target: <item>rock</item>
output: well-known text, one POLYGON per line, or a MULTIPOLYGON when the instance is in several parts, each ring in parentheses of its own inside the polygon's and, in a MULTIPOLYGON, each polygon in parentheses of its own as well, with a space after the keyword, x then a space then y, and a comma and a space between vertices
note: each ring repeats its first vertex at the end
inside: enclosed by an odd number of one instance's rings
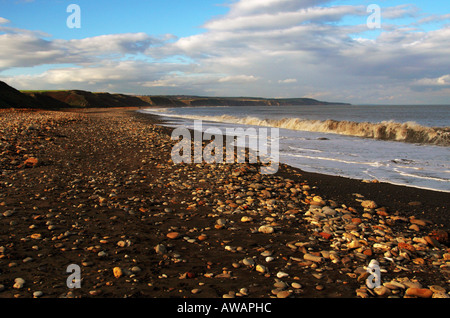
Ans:
POLYGON ((241 222, 245 223, 250 222, 254 221, 253 220, 253 218, 249 216, 244 216, 241 218, 241 222))
POLYGON ((269 234, 273 233, 274 232, 274 228, 272 226, 264 225, 260 227, 259 227, 258 231, 262 233, 269 234))
POLYGON ((166 254, 167 252, 167 250, 165 246, 161 244, 159 244, 155 246, 155 250, 157 254, 166 254))
POLYGON ((374 292, 379 296, 389 296, 391 293, 390 289, 385 286, 374 287, 374 292))
POLYGON ((268 271, 267 267, 266 267, 262 265, 257 265, 256 267, 256 271, 260 272, 261 273, 266 273, 268 271))
POLYGON ((177 232, 171 232, 166 235, 169 239, 175 239, 179 237, 179 233, 177 232))
POLYGON ((294 282, 290 285, 293 287, 291 288, 298 289, 302 288, 302 285, 296 282, 294 282))
POLYGON ((281 278, 285 278, 289 276, 289 274, 279 271, 281 272, 278 272, 276 276, 281 279, 281 278))
POLYGON ((254 266, 255 264, 254 260, 251 258, 247 258, 243 259, 243 264, 247 266, 254 266))
POLYGON ((419 219, 417 219, 413 217, 410 218, 410 223, 422 226, 426 226, 426 221, 419 219))
POLYGON ((430 289, 422 288, 411 288, 411 287, 407 289, 405 293, 406 296, 414 296, 422 298, 428 298, 432 297, 433 293, 430 289))
POLYGON ((363 245, 357 240, 353 240, 353 241, 347 244, 347 247, 351 249, 355 249, 360 247, 363 245))
POLYGON ((365 200, 361 202, 361 206, 364 208, 371 209, 376 209, 378 207, 376 203, 374 201, 370 200, 365 200))
POLYGON ((285 290, 287 291, 281 291, 276 294, 277 298, 287 298, 291 296, 291 291, 285 290))
POLYGON ((15 281, 15 285, 14 283, 13 288, 19 289, 23 287, 25 283, 25 280, 22 278, 17 278, 13 281, 15 281))
POLYGON ((43 292, 41 291, 35 291, 34 293, 33 291, 33 296, 34 298, 38 298, 43 296, 43 292))
POLYGON ((319 256, 314 255, 307 253, 305 253, 303 258, 306 260, 313 261, 311 262, 316 262, 318 263, 323 261, 323 258, 319 256))
POLYGON ((113 269, 113 273, 116 278, 120 278, 123 274, 123 272, 121 268, 119 267, 114 267, 113 269))

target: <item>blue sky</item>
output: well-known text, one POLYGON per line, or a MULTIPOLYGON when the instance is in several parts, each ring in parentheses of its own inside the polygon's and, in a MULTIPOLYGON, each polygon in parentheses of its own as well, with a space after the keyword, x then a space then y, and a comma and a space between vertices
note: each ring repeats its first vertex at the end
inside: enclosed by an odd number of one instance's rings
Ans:
POLYGON ((187 94, 221 96, 304 97, 355 103, 450 103, 450 1, 386 0, 178 0, 155 1, 83 0, 0 0, 0 79, 19 89, 79 89, 137 94, 187 94), (65 10, 72 2, 81 8, 81 28, 69 28, 65 23, 70 14, 65 10), (372 3, 380 7, 380 29, 369 29, 366 22, 371 13, 366 10, 372 3))

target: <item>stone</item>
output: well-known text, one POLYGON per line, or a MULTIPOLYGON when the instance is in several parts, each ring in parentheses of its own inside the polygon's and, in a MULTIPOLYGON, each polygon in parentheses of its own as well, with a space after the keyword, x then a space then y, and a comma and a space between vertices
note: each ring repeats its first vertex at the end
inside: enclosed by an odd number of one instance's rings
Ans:
POLYGON ((306 260, 313 261, 311 262, 316 262, 318 263, 323 261, 323 258, 319 256, 314 255, 307 253, 305 253, 303 258, 306 260))
POLYGON ((281 291, 276 294, 277 298, 287 298, 291 296, 291 291, 285 290, 286 291, 281 291))
POLYGON ((432 297, 433 293, 430 289, 422 288, 411 288, 411 287, 407 289, 405 293, 406 296, 414 296, 422 298, 428 298, 432 297))
POLYGON ((290 285, 293 287, 291 288, 298 289, 302 288, 302 285, 296 282, 294 282, 290 285))
POLYGON ((121 268, 119 267, 114 267, 113 269, 113 273, 116 278, 120 278, 123 274, 123 272, 121 268))
POLYGON ((266 267, 262 265, 257 265, 256 267, 256 271, 260 272, 261 273, 266 273, 268 271, 267 267, 266 267))
POLYGON ((424 226, 426 225, 426 221, 419 219, 417 219, 413 217, 410 218, 410 223, 415 224, 420 226, 424 226))
POLYGON ((20 289, 24 286, 25 282, 26 281, 22 278, 17 278, 13 281, 15 281, 15 285, 14 283, 13 288, 20 289))
POLYGON ((245 223, 252 222, 253 220, 253 218, 249 216, 244 216, 241 218, 241 222, 245 223))
POLYGON ((264 225, 260 227, 259 227, 258 231, 265 234, 270 234, 274 232, 274 228, 272 226, 264 225))
POLYGON ((243 264, 247 266, 254 266, 255 264, 254 260, 251 258, 247 258, 243 259, 243 264))
POLYGON ((390 289, 385 286, 374 287, 374 292, 379 296, 389 296, 391 294, 390 289))
POLYGON ((377 204, 374 201, 370 200, 365 200, 361 202, 361 206, 364 208, 371 209, 375 209, 377 208, 377 204))
POLYGON ((38 298, 43 296, 43 292, 41 291, 35 291, 34 293, 33 291, 33 296, 34 298, 38 298))
POLYGON ((276 276, 281 279, 281 278, 285 278, 289 276, 289 274, 284 272, 280 272, 282 271, 278 272, 276 276))
POLYGON ((171 232, 166 235, 167 237, 167 238, 171 239, 175 239, 179 237, 179 233, 177 232, 171 232))

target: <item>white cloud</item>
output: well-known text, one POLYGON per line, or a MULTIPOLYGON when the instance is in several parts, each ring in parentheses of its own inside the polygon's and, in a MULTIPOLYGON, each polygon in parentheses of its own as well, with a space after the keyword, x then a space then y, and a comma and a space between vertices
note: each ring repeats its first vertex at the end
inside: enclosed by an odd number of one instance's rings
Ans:
POLYGON ((7 19, 2 17, 0 17, 0 24, 7 24, 11 22, 7 19))
POLYGON ((142 93, 201 94, 236 96, 289 97, 313 96, 356 103, 393 100, 398 103, 419 101, 428 98, 441 102, 443 94, 437 92, 448 87, 449 77, 441 72, 448 66, 450 31, 449 26, 427 32, 420 30, 420 23, 447 19, 446 15, 424 18, 419 8, 410 4, 383 8, 382 19, 394 19, 388 23, 384 21, 377 37, 367 37, 367 25, 344 25, 344 18, 354 17, 360 20, 368 15, 365 6, 333 5, 332 1, 320 0, 242 0, 232 2, 228 13, 205 23, 203 33, 174 40, 173 36, 159 38, 144 33, 114 34, 69 41, 58 39, 49 40, 39 33, 0 26, 0 56, 0 70, 49 64, 70 64, 74 67, 57 67, 36 75, 3 76, 22 88, 69 88, 76 87, 91 90, 113 89, 117 91, 142 93), (395 25, 395 19, 405 17, 416 19, 411 25, 395 25), (417 89, 432 86, 434 91, 424 96, 417 89))

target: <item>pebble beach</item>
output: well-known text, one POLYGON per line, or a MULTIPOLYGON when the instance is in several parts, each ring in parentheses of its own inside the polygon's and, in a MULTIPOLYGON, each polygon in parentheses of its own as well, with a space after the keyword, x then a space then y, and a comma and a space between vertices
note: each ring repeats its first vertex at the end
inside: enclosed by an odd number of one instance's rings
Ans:
POLYGON ((257 164, 242 163, 228 164, 173 164, 170 152, 177 141, 171 140, 171 128, 159 125, 158 118, 142 114, 131 108, 52 111, 0 110, 0 298, 335 298, 450 298, 449 193, 432 191, 381 183, 375 180, 356 180, 310 173, 282 164, 274 175, 261 175, 257 164), (81 288, 69 288, 66 281, 70 274, 66 270, 73 263, 81 268, 81 288), (371 261, 376 261, 380 269, 380 285, 374 288, 367 287, 368 267, 371 261))

